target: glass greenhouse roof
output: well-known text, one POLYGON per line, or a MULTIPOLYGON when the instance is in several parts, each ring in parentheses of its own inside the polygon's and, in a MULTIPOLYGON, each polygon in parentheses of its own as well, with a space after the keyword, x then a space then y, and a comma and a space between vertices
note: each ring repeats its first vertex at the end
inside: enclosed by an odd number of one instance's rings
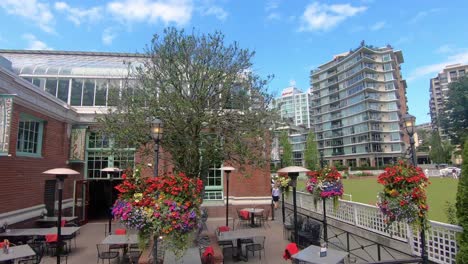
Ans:
POLYGON ((0 50, 0 54, 12 62, 15 72, 20 75, 24 76, 28 75, 35 76, 85 76, 125 76, 137 67, 141 66, 146 57, 141 54, 119 53, 89 52, 50 51, 35 51, 13 50, 0 50))

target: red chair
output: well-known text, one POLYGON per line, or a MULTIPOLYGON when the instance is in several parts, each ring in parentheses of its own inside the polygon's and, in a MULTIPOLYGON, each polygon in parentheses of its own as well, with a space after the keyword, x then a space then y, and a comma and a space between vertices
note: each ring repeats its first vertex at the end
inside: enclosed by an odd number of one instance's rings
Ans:
POLYGON ((207 246, 202 254, 201 261, 202 259, 202 264, 214 264, 214 260, 213 255, 214 257, 214 252, 213 247, 209 246, 208 247, 207 246))
POLYGON ((116 229, 115 231, 115 235, 126 235, 126 229, 116 229))
POLYGON ((218 233, 226 232, 230 231, 230 227, 228 226, 221 226, 219 227, 218 228, 218 233))
POLYGON ((57 250, 58 242, 58 235, 56 234, 46 234, 45 236, 45 240, 46 250, 47 254, 49 254, 49 250, 57 250))
POLYGON ((287 260, 291 259, 291 256, 299 252, 299 250, 296 243, 289 243, 286 247, 285 251, 284 252, 283 257, 286 261, 287 260))
POLYGON ((66 223, 66 220, 61 220, 61 227, 65 227, 66 223))

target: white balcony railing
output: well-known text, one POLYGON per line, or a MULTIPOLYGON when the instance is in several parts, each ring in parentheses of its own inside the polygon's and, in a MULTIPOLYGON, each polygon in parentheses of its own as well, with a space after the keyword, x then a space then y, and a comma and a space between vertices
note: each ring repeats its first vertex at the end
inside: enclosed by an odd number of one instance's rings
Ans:
MULTIPOLYGON (((329 199, 326 204, 327 216, 334 219, 395 239, 408 243, 412 250, 413 254, 420 255, 419 238, 419 231, 411 229, 411 226, 405 223, 394 223, 387 229, 386 227, 385 218, 377 206, 342 200, 340 200, 336 211, 333 207, 333 202, 329 199)), ((458 248, 456 238, 457 233, 461 233, 463 231, 462 227, 434 221, 429 221, 430 228, 426 233, 427 252, 430 260, 437 263, 449 264, 455 263, 455 259, 458 248)), ((302 192, 297 192, 297 204, 300 208, 320 214, 324 213, 323 212, 322 202, 318 202, 315 208, 312 195, 302 192)), ((288 202, 292 203, 292 195, 289 195, 288 202)))

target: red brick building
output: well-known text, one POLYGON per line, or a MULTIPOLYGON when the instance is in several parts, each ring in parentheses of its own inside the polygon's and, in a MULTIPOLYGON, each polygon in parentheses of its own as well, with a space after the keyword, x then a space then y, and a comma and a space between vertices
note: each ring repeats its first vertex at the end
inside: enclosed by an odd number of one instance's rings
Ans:
MULTIPOLYGON (((0 50, 0 137, 0 223, 14 224, 39 216, 45 212, 48 192, 54 191, 53 177, 41 173, 46 170, 59 167, 68 167, 80 172, 80 175, 70 177, 65 180, 64 198, 64 207, 82 220, 103 218, 107 216, 111 184, 109 176, 100 170, 106 167, 128 168, 139 162, 137 150, 133 149, 125 149, 117 155, 111 155, 108 150, 112 149, 112 139, 96 133, 96 116, 107 113, 107 98, 111 92, 122 93, 124 79, 127 74, 128 67, 123 61, 132 62, 136 67, 144 57, 136 54, 82 52, 0 50)), ((248 170, 250 178, 233 171, 230 180, 230 204, 240 206, 256 204, 267 204, 271 203, 269 166, 248 170)), ((221 171, 214 170, 209 172, 204 203, 209 209, 212 216, 223 216, 226 187, 226 179, 221 171)), ((121 179, 117 178, 111 183, 114 187, 121 179)), ((170 168, 162 162, 160 169, 170 168)), ((49 208, 48 213, 53 215, 53 209, 49 208)), ((116 194, 114 189, 113 194, 115 200, 116 194)))

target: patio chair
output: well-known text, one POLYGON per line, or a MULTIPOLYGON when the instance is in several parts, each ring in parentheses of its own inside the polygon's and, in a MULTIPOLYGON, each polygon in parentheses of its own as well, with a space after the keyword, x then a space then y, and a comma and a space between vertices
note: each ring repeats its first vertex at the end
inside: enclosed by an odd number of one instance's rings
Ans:
MULTIPOLYGON (((218 240, 218 244, 222 249, 224 252, 224 249, 229 248, 233 251, 234 246, 233 241, 229 240, 221 241, 218 240)), ((227 226, 219 226, 215 231, 216 236, 219 236, 221 232, 226 232, 230 231, 230 228, 227 226)))
POLYGON ((28 244, 33 250, 36 254, 37 255, 33 256, 19 260, 18 264, 40 264, 44 253, 44 250, 43 243, 39 242, 33 242, 28 244))
POLYGON ((129 251, 127 255, 128 255, 129 261, 132 264, 138 264, 139 259, 142 253, 142 251, 138 250, 139 251, 134 250, 136 251, 130 250, 132 251, 129 251))
POLYGON ((265 227, 267 224, 269 228, 271 226, 268 223, 268 219, 270 214, 270 210, 271 210, 269 207, 265 209, 262 214, 261 214, 257 216, 256 214, 256 220, 258 224, 264 227, 265 227))
POLYGON ((98 257, 97 262, 98 264, 100 259, 102 264, 106 260, 108 260, 109 264, 110 264, 111 259, 113 259, 117 258, 120 263, 119 252, 111 251, 109 245, 105 244, 97 244, 96 247, 97 245, 98 257))
MULTIPOLYGON (((293 241, 294 239, 293 230, 294 232, 294 217, 291 213, 291 215, 289 215, 286 221, 283 226, 283 234, 284 238, 289 240, 290 241, 298 243, 296 242, 298 241, 293 241)), ((302 227, 302 224, 304 220, 304 217, 300 215, 298 215, 297 218, 297 223, 299 228, 302 227)))
MULTIPOLYGON (((121 251, 119 250, 124 249, 128 246, 127 245, 115 244, 111 244, 110 247, 111 250, 117 250, 121 251)), ((121 228, 123 229, 115 229, 114 234, 117 235, 126 235, 127 231, 128 230, 121 228)))
POLYGON ((249 217, 247 217, 242 213, 241 212, 238 208, 236 208, 237 214, 237 226, 242 225, 247 225, 251 222, 249 222, 249 217))
POLYGON ((320 246, 320 244, 321 224, 319 222, 312 219, 308 219, 303 222, 301 229, 298 232, 298 245, 301 247, 307 247, 312 244, 313 245, 320 246))
MULTIPOLYGON (((58 246, 58 238, 57 234, 46 234, 45 237, 45 245, 46 253, 49 254, 49 251, 51 255, 56 255, 51 253, 55 252, 56 253, 58 246)), ((61 243, 61 248, 65 250, 67 249, 67 243, 63 241, 61 243)), ((62 251, 61 253, 63 253, 62 251)))
POLYGON ((246 245, 246 256, 248 261, 248 255, 249 251, 251 251, 253 256, 256 251, 259 251, 259 257, 261 261, 261 251, 264 251, 264 254, 266 254, 265 252, 265 248, 264 246, 266 237, 264 236, 258 236, 253 238, 253 243, 251 244, 246 245))

